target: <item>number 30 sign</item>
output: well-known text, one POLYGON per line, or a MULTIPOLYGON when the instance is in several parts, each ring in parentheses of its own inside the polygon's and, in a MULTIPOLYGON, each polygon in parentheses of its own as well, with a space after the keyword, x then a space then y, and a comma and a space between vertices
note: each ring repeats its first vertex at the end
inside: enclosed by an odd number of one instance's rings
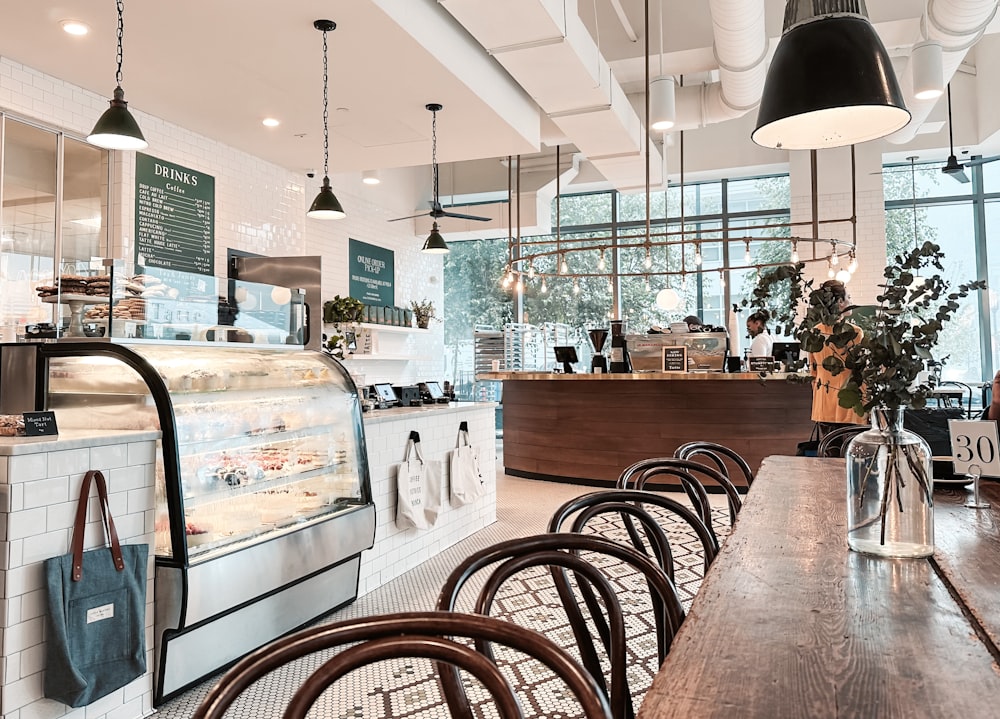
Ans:
POLYGON ((1000 477, 1000 443, 996 421, 983 421, 949 420, 949 428, 951 447, 955 473, 974 474, 989 477, 1000 477))

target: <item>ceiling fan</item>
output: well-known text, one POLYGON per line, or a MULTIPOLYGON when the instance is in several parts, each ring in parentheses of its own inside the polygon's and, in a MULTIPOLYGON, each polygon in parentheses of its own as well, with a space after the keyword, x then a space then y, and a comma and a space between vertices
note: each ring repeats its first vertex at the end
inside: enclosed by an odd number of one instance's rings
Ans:
POLYGON ((950 154, 947 159, 945 166, 941 168, 942 172, 949 175, 961 183, 968 183, 970 179, 964 170, 966 166, 958 162, 956 155, 954 154, 951 99, 950 82, 947 86, 947 98, 949 141, 950 154))
POLYGON ((391 219, 390 222, 405 220, 425 216, 437 219, 444 217, 489 222, 491 218, 459 213, 443 209, 439 199, 439 169, 436 159, 436 114, 444 107, 438 103, 430 103, 425 106, 432 114, 432 157, 433 179, 433 198, 430 204, 431 208, 429 212, 403 217, 391 219))

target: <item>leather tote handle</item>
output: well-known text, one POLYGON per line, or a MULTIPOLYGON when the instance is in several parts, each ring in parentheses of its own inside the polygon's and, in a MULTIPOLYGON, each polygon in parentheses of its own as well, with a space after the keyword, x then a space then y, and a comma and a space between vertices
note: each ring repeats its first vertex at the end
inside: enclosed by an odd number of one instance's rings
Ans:
POLYGON ((116 571, 122 571, 124 567, 124 562, 116 529, 110 510, 105 479, 101 470, 89 470, 84 477, 76 515, 71 549, 73 561, 72 576, 72 582, 81 581, 82 575, 84 532, 87 518, 87 509, 92 481, 97 487, 99 503, 106 535, 110 542, 110 548, 116 571))

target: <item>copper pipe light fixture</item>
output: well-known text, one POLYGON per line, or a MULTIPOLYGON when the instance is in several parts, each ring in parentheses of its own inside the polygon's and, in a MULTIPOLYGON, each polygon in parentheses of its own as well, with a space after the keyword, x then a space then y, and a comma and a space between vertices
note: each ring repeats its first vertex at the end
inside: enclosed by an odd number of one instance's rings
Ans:
POLYGON ((314 21, 313 26, 323 34, 323 120, 324 142, 324 177, 322 186, 319 193, 313 201, 307 213, 307 217, 326 220, 335 219, 343 219, 346 215, 341 204, 333 192, 329 179, 328 159, 329 154, 328 105, 328 54, 327 33, 336 29, 336 22, 329 20, 322 19, 314 21))
POLYGON ((886 136, 904 127, 910 120, 888 53, 869 20, 864 0, 827 0, 820 4, 809 0, 786 0, 783 32, 768 70, 752 141, 762 146, 788 150, 819 149, 846 146, 886 136))
POLYGON ((144 149, 149 146, 136 121, 128 109, 121 84, 122 78, 123 48, 123 0, 117 0, 117 56, 116 85, 109 109, 104 112, 87 138, 88 143, 105 149, 133 151, 144 149))

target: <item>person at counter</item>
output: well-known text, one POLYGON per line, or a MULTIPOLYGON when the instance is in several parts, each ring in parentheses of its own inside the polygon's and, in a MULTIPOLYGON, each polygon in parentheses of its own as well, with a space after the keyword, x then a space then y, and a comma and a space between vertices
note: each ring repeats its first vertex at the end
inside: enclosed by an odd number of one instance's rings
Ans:
POLYGON ((760 310, 751 314, 746 321, 746 328, 749 335, 752 339, 749 351, 749 357, 768 357, 772 355, 774 340, 766 325, 769 315, 766 310, 760 310))
MULTIPOLYGON (((866 419, 861 417, 851 408, 840 407, 838 394, 839 390, 851 375, 848 371, 835 375, 823 367, 823 363, 828 357, 835 356, 843 360, 846 354, 845 350, 825 343, 821 350, 810 354, 809 363, 814 379, 813 385, 812 420, 818 424, 820 437, 841 426, 849 425, 864 424, 866 419)), ((822 302, 831 314, 844 314, 850 304, 850 297, 844 284, 837 280, 827 280, 814 292, 815 298, 811 298, 810 302, 822 302)), ((847 323, 855 331, 855 342, 861 338, 862 330, 854 324, 847 323)), ((832 326, 819 324, 818 329, 828 335, 832 330, 832 326)))

